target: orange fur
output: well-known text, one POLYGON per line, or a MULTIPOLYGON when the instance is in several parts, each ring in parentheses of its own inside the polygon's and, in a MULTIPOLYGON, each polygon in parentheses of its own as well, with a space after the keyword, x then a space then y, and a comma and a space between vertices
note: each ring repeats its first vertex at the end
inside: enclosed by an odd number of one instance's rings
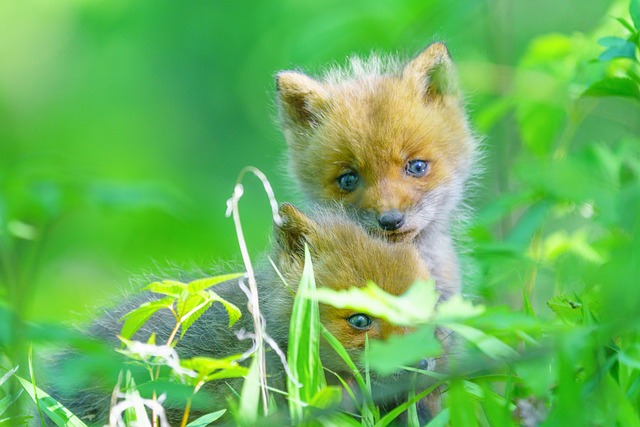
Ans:
POLYGON ((290 167, 305 194, 312 202, 328 203, 337 201, 356 210, 359 222, 371 231, 395 241, 412 241, 420 248, 421 254, 436 280, 438 288, 444 298, 460 290, 457 258, 450 235, 449 224, 462 199, 465 182, 473 170, 477 143, 469 128, 461 97, 455 86, 455 70, 444 43, 434 43, 404 66, 394 61, 373 57, 366 61, 353 58, 350 69, 330 72, 322 79, 314 79, 298 72, 285 71, 278 74, 277 79, 281 122, 290 152, 290 167), (395 209, 403 215, 404 223, 396 230, 381 229, 381 215, 395 209), (427 173, 422 177, 411 176, 406 169, 411 160, 427 161, 429 166, 427 173), (344 173, 355 173, 358 177, 357 187, 346 192, 337 182, 344 173))

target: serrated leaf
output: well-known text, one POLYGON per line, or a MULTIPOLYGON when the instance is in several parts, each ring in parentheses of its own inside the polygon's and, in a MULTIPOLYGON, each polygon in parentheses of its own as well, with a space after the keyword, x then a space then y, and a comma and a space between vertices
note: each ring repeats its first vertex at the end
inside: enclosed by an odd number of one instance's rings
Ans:
POLYGON ((180 336, 181 340, 191 326, 211 307, 212 303, 210 300, 209 302, 203 303, 201 307, 190 314, 185 319, 182 323, 181 328, 181 332, 180 336))
POLYGON ((221 275, 209 278, 199 279, 192 281, 188 283, 188 290, 192 293, 196 293, 221 283, 241 277, 245 275, 245 273, 233 273, 229 274, 221 275))
POLYGON ((129 339, 148 321, 151 316, 161 309, 171 307, 176 299, 170 297, 166 297, 161 299, 143 303, 136 309, 128 313, 121 318, 124 322, 120 334, 124 338, 129 339))
POLYGON ((638 100, 640 101, 640 87, 632 79, 623 77, 610 77, 593 83, 583 94, 583 96, 591 96, 595 97, 612 96, 627 97, 638 100))
POLYGON ((212 302, 218 302, 222 304, 226 310, 229 318, 229 327, 231 327, 241 318, 242 314, 241 310, 237 306, 221 297, 216 293, 212 291, 205 291, 212 302))
POLYGON ((399 296, 388 294, 372 282, 368 282, 363 288, 353 287, 346 290, 337 291, 327 288, 320 288, 316 290, 315 294, 319 302, 331 305, 338 308, 347 308, 370 314, 387 321, 395 325, 410 326, 427 322, 433 317, 435 306, 440 295, 435 291, 435 284, 433 280, 425 281, 418 280, 406 292, 399 296))
POLYGON ((187 424, 186 427, 205 427, 209 425, 220 418, 226 413, 226 409, 224 409, 219 411, 207 414, 187 424))
POLYGON ((42 412, 46 415, 59 427, 88 427, 83 422, 70 411, 45 392, 33 384, 29 381, 18 376, 16 377, 24 389, 31 398, 38 406, 42 412))
POLYGON ((179 297, 182 292, 187 289, 187 285, 181 282, 170 280, 164 280, 160 282, 153 282, 143 289, 156 293, 165 294, 163 295, 171 296, 175 298, 179 297))
POLYGON ((387 375, 399 371, 401 366, 412 366, 424 358, 436 356, 442 352, 442 347, 434 335, 434 329, 431 327, 426 327, 412 333, 404 335, 392 335, 386 341, 374 340, 371 341, 368 356, 370 367, 382 375, 387 375))

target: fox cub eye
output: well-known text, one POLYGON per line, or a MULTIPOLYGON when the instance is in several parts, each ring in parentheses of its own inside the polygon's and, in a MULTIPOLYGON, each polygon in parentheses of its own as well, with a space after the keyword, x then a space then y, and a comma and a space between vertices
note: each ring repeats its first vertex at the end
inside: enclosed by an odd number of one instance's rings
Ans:
POLYGON ((361 330, 365 330, 369 328, 372 322, 371 318, 367 315, 360 313, 351 316, 346 319, 354 328, 361 330))
POLYGON ((337 179, 338 185, 342 190, 350 192, 354 190, 358 184, 359 178, 358 173, 351 171, 340 175, 337 179))
POLYGON ((419 160, 411 160, 405 165, 405 170, 407 174, 415 177, 421 177, 425 175, 429 168, 429 165, 427 161, 419 160))

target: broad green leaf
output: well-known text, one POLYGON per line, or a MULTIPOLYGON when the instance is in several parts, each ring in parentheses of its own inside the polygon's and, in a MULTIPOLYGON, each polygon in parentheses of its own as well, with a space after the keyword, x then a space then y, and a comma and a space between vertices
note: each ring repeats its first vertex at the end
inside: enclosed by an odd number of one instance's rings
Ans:
POLYGON ((586 227, 576 231, 570 235, 563 229, 551 234, 544 239, 542 253, 543 259, 552 262, 564 253, 571 253, 578 256, 584 260, 597 265, 603 264, 606 260, 589 242, 589 231, 586 227))
POLYGON ((469 427, 478 426, 478 422, 475 411, 474 399, 467 389, 462 381, 458 380, 452 382, 449 389, 449 407, 453 409, 450 413, 450 427, 469 427))
POLYGON ((470 302, 463 299, 462 295, 456 294, 439 304, 436 309, 435 322, 438 323, 442 323, 457 322, 481 315, 486 311, 485 307, 481 305, 474 305, 470 302))
POLYGON ((182 338, 187 331, 193 324, 205 311, 209 309, 212 304, 211 299, 205 294, 204 296, 199 294, 193 295, 186 293, 182 295, 186 298, 184 300, 180 298, 176 304, 179 317, 180 315, 181 331, 180 338, 182 338))
POLYGON ((154 282, 145 287, 144 289, 152 292, 170 296, 175 298, 179 297, 181 293, 187 289, 187 285, 183 283, 177 281, 169 280, 164 280, 160 282, 154 282))
POLYGON ((18 376, 15 376, 30 397, 38 406, 41 411, 46 415, 59 427, 88 427, 83 422, 70 411, 42 390, 29 381, 18 376))
POLYGON ((631 79, 626 77, 608 77, 594 83, 583 93, 583 96, 591 96, 596 97, 611 96, 628 97, 640 101, 640 89, 637 83, 631 79))
POLYGON ((231 274, 226 274, 213 277, 210 278, 198 279, 188 283, 188 290, 192 293, 196 293, 211 287, 219 284, 225 282, 241 277, 245 275, 245 273, 233 273, 231 274))
POLYGON ((326 382, 319 355, 320 347, 320 319, 318 303, 315 299, 303 297, 307 295, 312 295, 316 289, 312 263, 308 247, 305 246, 305 262, 302 276, 298 288, 298 294, 294 300, 290 322, 289 341, 287 352, 287 362, 293 375, 303 386, 299 387, 291 378, 287 377, 287 387, 289 399, 289 410, 291 418, 296 422, 301 422, 306 412, 304 402, 310 402, 322 389, 326 388, 326 382))
POLYGON ((134 310, 126 314, 122 319, 124 322, 120 335, 124 338, 129 339, 149 320, 151 316, 161 309, 171 307, 176 299, 170 297, 166 297, 161 299, 144 303, 134 310))
POLYGON ((190 359, 182 360, 180 364, 185 368, 198 372, 197 378, 189 379, 194 385, 202 381, 206 382, 217 379, 242 377, 248 374, 248 368, 239 365, 238 361, 243 355, 234 355, 221 359, 217 359, 206 357, 195 357, 190 359))
POLYGON ((512 359, 518 356, 518 353, 499 339, 493 336, 489 335, 478 329, 465 325, 453 323, 444 325, 471 343, 488 356, 494 360, 503 361, 506 359, 512 359))
POLYGON ((396 335, 390 336, 386 341, 375 340, 371 340, 368 358, 371 368, 382 375, 388 375, 393 373, 399 371, 401 366, 412 366, 424 358, 431 357, 441 354, 442 349, 440 344, 434 335, 434 329, 431 327, 424 327, 416 331, 405 335, 396 335))
POLYGON ((205 427, 217 420, 221 417, 226 413, 226 409, 218 411, 204 415, 193 421, 187 424, 186 427, 205 427))
POLYGON ((450 417, 449 412, 450 412, 450 408, 445 408, 432 419, 425 427, 445 427, 448 425, 450 417))
POLYGON ((635 59, 635 54, 636 48, 635 44, 628 40, 617 37, 603 37, 597 41, 601 45, 608 48, 597 58, 601 61, 607 61, 616 58, 628 58, 635 59))
POLYGON ((241 310, 238 307, 221 297, 216 293, 212 291, 205 291, 212 302, 219 302, 223 305, 227 312, 229 319, 229 327, 231 327, 241 318, 242 314, 241 310))
POLYGON ((411 326, 427 322, 432 319, 437 301, 439 296, 435 289, 434 280, 424 281, 418 280, 406 292, 399 296, 388 294, 372 282, 367 282, 366 286, 361 288, 353 287, 346 290, 337 291, 327 288, 320 288, 316 290, 315 294, 319 302, 331 305, 340 308, 347 308, 370 314, 396 325, 405 326, 411 326))

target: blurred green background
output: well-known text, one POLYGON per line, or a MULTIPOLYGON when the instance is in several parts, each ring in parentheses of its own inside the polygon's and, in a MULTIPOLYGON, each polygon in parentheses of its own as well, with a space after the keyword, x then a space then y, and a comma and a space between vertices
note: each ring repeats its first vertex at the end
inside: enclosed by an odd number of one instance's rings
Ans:
MULTIPOLYGON (((446 40, 457 64, 475 126, 485 135, 486 165, 473 202, 481 210, 494 196, 510 191, 510 171, 522 148, 523 138, 514 117, 500 101, 518 83, 514 69, 536 37, 553 32, 567 36, 588 32, 612 19, 610 0, 577 0, 455 1, 261 1, 257 2, 114 0, 0 0, 0 237, 5 299, 15 304, 24 318, 35 320, 80 319, 128 282, 130 277, 168 265, 205 265, 240 258, 232 222, 223 215, 238 173, 246 164, 258 167, 269 176, 279 201, 299 201, 293 184, 286 174, 285 145, 276 122, 274 75, 278 70, 297 68, 317 73, 329 64, 343 63, 349 55, 379 51, 411 56, 433 40, 446 40)), ((258 254, 268 243, 272 225, 265 195, 250 178, 240 207, 252 254, 258 254)), ((637 131, 637 107, 621 104, 601 106, 600 120, 615 122, 617 137, 637 131)), ((613 128, 593 118, 571 140, 595 140, 613 128)), ((511 226, 506 219, 493 227, 498 237, 511 226)), ((553 128, 553 120, 534 123, 535 129, 553 128)), ((534 74, 524 85, 536 91, 534 74)), ((597 57, 598 46, 589 45, 597 57)))

